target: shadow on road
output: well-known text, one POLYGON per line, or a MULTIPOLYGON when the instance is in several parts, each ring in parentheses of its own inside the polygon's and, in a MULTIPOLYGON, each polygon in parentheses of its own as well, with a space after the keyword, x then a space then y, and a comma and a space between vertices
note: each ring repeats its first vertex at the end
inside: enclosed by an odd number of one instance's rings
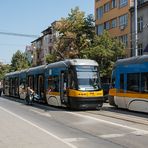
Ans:
POLYGON ((101 111, 107 111, 113 113, 115 113, 121 115, 133 115, 131 116, 146 118, 148 121, 148 114, 143 112, 131 111, 132 110, 123 109, 111 106, 107 103, 104 103, 103 107, 102 107, 101 111))
MULTIPOLYGON (((98 111, 98 114, 101 113, 103 114, 105 111, 105 114, 110 116, 111 113, 114 113, 119 116, 122 115, 126 115, 130 116, 130 115, 132 116, 144 118, 147 120, 148 120, 148 114, 146 113, 131 111, 126 109, 122 109, 110 106, 108 103, 104 103, 103 107, 99 110, 71 110, 67 108, 61 107, 50 106, 44 103, 42 103, 34 102, 32 106, 30 107, 36 108, 43 109, 41 110, 48 111, 70 111, 75 112, 84 111, 88 112, 86 111, 92 111, 92 113, 97 114, 98 111)), ((0 98, 5 99, 12 101, 16 101, 16 102, 21 104, 24 105, 25 105, 25 101, 22 99, 11 97, 3 96, 0 98)))
POLYGON ((32 106, 30 107, 41 109, 45 111, 63 111, 66 109, 62 107, 60 107, 50 106, 45 103, 43 103, 39 102, 41 103, 35 102, 31 105, 27 105, 25 104, 25 100, 13 97, 3 96, 0 98, 10 100, 10 101, 14 101, 21 104, 25 106, 32 106))

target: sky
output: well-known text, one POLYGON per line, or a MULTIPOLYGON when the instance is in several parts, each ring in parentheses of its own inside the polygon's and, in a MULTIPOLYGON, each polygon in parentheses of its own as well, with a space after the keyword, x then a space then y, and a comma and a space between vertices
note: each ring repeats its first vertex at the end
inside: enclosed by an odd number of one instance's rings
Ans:
MULTIPOLYGON (((73 9, 77 6, 79 7, 81 11, 84 11, 86 15, 91 14, 95 15, 94 14, 94 0, 0 0, 0 32, 6 32, 24 34, 35 35, 40 36, 42 31, 52 24, 51 23, 62 18, 63 17, 67 17, 71 10, 72 9, 73 9)), ((2 62, 5 64, 9 64, 11 63, 11 59, 14 53, 18 50, 24 52, 25 50, 26 45, 31 45, 31 41, 35 40, 37 38, 22 37, 16 36, 4 35, 0 34, 0 62, 2 62)))

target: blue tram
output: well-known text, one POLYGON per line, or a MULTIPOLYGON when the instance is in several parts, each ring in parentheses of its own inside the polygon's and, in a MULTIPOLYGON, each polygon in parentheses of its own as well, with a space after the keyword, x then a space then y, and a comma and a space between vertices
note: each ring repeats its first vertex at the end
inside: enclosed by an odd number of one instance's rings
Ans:
POLYGON ((21 71, 7 74, 4 79, 4 89, 5 95, 17 97, 24 99, 26 96, 26 87, 33 89, 38 96, 40 101, 47 102, 49 105, 69 107, 75 109, 93 109, 101 107, 103 103, 103 91, 101 88, 100 84, 99 69, 98 65, 95 61, 86 59, 71 59, 73 60, 68 60, 57 62, 51 64, 35 67, 21 71))
POLYGON ((115 65, 112 72, 112 87, 109 92, 110 95, 109 100, 110 104, 117 107, 121 108, 125 108, 131 110, 137 111, 146 112, 148 113, 148 55, 142 55, 144 56, 133 57, 125 59, 118 60, 115 65))

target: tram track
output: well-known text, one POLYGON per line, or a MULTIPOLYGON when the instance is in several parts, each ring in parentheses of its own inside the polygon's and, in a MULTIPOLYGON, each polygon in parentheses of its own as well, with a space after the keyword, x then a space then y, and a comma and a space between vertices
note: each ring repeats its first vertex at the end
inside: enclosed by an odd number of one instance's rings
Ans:
MULTIPOLYGON (((75 111, 68 110, 67 108, 55 107, 40 103, 34 102, 33 106, 27 106, 24 104, 24 100, 19 99, 10 97, 0 98, 0 100, 4 109, 6 105, 6 109, 11 106, 10 110, 15 113, 22 118, 21 115, 25 115, 24 119, 32 123, 37 127, 44 129, 48 129, 47 127, 49 127, 49 130, 45 130, 50 134, 51 133, 60 137, 64 142, 71 143, 75 145, 75 143, 88 143, 85 147, 90 146, 88 142, 92 143, 96 142, 98 144, 109 144, 108 148, 116 146, 117 147, 128 148, 130 144, 135 148, 135 143, 140 144, 136 147, 145 147, 143 146, 147 141, 147 127, 139 125, 138 121, 133 123, 137 123, 135 124, 129 122, 133 122, 122 118, 128 115, 128 111, 119 109, 115 109, 107 104, 105 104, 100 111, 95 110, 75 111), (60 125, 61 129, 59 133, 57 131, 58 128, 53 129, 51 126, 60 125), (138 142, 137 138, 143 138, 146 142, 143 144, 142 142, 138 142), (21 113, 21 110, 26 110, 19 115, 18 113, 19 110, 21 113), (13 109, 16 105, 19 109, 13 109), (48 126, 44 128, 45 127, 41 125, 48 125, 48 126), (32 117, 36 118, 32 121, 32 117), (33 123, 38 123, 37 126, 33 123), (122 122, 122 120, 128 122, 122 122), (133 143, 132 140, 136 140, 133 143), (25 113, 25 111, 28 115, 24 114, 25 113), (65 135, 67 136, 62 136, 62 134, 65 135), (33 116, 31 117, 31 119, 29 115, 33 116), (53 123, 51 125, 50 127, 50 123, 53 123), (121 116, 120 118, 117 116, 121 116), (117 120, 113 120, 116 118, 117 120), (123 142, 126 141, 127 143, 123 142), (45 120, 40 119, 46 119, 45 120), (46 122, 49 121, 49 123, 46 122)), ((136 116, 135 112, 130 113, 130 110, 129 113, 134 115, 132 117, 136 116)), ((143 116, 142 112, 140 116, 143 116)), ((147 120, 145 117, 143 120, 147 120)))
MULTIPOLYGON (((98 111, 91 110, 81 111, 75 111, 74 112, 83 112, 84 114, 91 115, 98 115, 103 117, 107 117, 121 120, 134 123, 144 125, 146 125, 147 127, 148 123, 148 117, 146 120, 146 116, 148 116, 146 113, 142 113, 132 112, 127 110, 127 111, 119 109, 120 110, 115 109, 111 107, 101 107, 103 108, 98 111), (140 116, 136 115, 138 114, 142 115, 140 116)), ((46 105, 48 104, 41 104, 37 102, 34 102, 34 106, 37 107, 42 108, 40 109, 53 110, 61 110, 61 111, 65 110, 67 112, 69 112, 69 111, 70 110, 64 109, 66 108, 62 108, 46 105)), ((11 100, 21 103, 25 102, 24 101, 24 100, 11 97, 6 97, 6 96, 3 98, 11 100)), ((74 111, 71 111, 70 112, 72 112, 73 112, 74 111)))
MULTIPOLYGON (((109 110, 102 108, 101 110, 97 111, 90 111, 92 110, 84 111, 70 111, 70 112, 82 112, 88 115, 97 115, 107 117, 121 120, 134 123, 144 125, 146 125, 147 127, 148 123, 148 118, 146 119, 147 114, 143 113, 141 113, 139 114, 145 117, 140 117, 137 115, 136 116, 135 118, 135 114, 136 114, 138 113, 136 112, 132 112, 132 116, 127 113, 131 113, 131 111, 128 111, 127 109, 127 111, 119 109, 121 112, 120 114, 117 110, 117 112, 112 112, 113 108, 112 110, 109 106, 108 109, 109 110), (123 114, 122 112, 127 112, 123 114)), ((64 108, 60 108, 46 105, 47 104, 42 104, 36 103, 36 105, 42 107, 42 108, 46 107, 44 108, 49 109, 51 110, 52 107, 52 110, 61 110, 61 111, 65 110, 67 112, 69 112, 69 111, 70 110, 68 110, 64 108)))
MULTIPOLYGON (((102 110, 97 112, 93 111, 86 111, 87 114, 94 115, 99 115, 100 116, 112 118, 121 120, 134 123, 144 125, 146 125, 147 127, 148 123, 148 119, 144 119, 141 117, 137 117, 130 115, 126 116, 124 115, 123 117, 122 113, 118 113, 118 116, 117 113, 111 113, 108 111, 107 111, 102 110)), ((136 115, 136 112, 135 113, 136 115)))

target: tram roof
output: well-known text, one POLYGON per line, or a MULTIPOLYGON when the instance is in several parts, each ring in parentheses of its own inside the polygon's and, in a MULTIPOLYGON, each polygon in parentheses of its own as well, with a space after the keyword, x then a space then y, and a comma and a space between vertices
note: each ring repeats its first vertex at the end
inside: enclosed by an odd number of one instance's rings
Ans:
POLYGON ((27 74, 33 74, 31 73, 35 74, 38 73, 38 74, 43 72, 45 68, 46 65, 40 65, 42 66, 33 67, 28 69, 27 74))
POLYGON ((115 67, 120 66, 126 65, 137 64, 141 64, 147 62, 148 62, 148 55, 141 55, 143 56, 132 57, 124 59, 122 59, 118 60, 115 64, 115 67))
POLYGON ((6 74, 5 76, 15 76, 19 74, 21 74, 27 72, 28 69, 24 69, 20 71, 16 71, 12 72, 6 74))
POLYGON ((48 66, 47 64, 47 68, 60 67, 67 67, 71 65, 89 65, 98 66, 98 63, 96 61, 88 59, 68 59, 64 61, 61 61, 49 64, 48 66))
POLYGON ((13 76, 14 74, 14 76, 20 73, 20 71, 14 71, 16 72, 11 72, 6 74, 5 76, 13 76))

